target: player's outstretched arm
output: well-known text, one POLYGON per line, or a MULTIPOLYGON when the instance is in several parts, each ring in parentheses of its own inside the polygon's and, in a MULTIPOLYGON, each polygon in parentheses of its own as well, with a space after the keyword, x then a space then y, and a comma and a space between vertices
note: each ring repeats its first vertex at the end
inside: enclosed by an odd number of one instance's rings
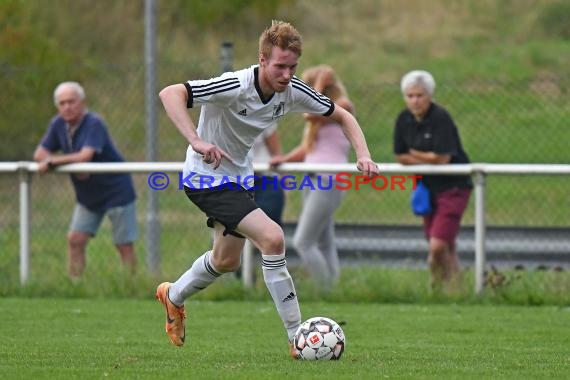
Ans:
POLYGON ((200 139, 196 131, 196 128, 187 111, 186 106, 188 99, 188 93, 183 84, 176 84, 165 87, 159 94, 161 101, 168 116, 180 132, 186 138, 190 145, 192 145, 200 139))
POLYGON ((231 161, 231 157, 224 151, 216 146, 202 140, 198 135, 196 128, 187 111, 188 92, 183 84, 174 84, 163 89, 159 94, 161 100, 168 116, 180 132, 192 147, 194 151, 202 155, 204 162, 212 164, 215 170, 221 164, 221 160, 225 157, 231 161))
POLYGON ((357 161, 357 167, 365 176, 372 177, 378 175, 379 171, 378 167, 372 159, 367 145, 366 140, 361 128, 356 119, 352 114, 341 107, 337 106, 334 111, 330 116, 342 126, 344 132, 356 153, 357 161))

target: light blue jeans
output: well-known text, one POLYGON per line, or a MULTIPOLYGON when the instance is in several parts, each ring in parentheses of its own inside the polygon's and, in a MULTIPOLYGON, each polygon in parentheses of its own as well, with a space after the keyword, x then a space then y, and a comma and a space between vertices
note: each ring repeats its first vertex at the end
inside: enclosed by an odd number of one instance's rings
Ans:
MULTIPOLYGON (((344 191, 335 188, 336 183, 333 178, 331 189, 325 190, 319 189, 313 190, 307 187, 303 188, 303 205, 294 236, 293 244, 305 267, 319 287, 326 288, 335 284, 340 275, 340 265, 335 241, 334 220, 334 215, 344 196, 344 191)), ((328 188, 331 181, 328 175, 322 175, 320 180, 324 188, 328 188)))

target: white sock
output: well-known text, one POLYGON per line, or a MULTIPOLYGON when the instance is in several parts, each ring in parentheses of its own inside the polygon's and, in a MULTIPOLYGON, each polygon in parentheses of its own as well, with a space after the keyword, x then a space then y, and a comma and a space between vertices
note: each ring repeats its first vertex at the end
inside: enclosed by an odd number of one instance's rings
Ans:
POLYGON ((172 303, 180 306, 184 304, 184 301, 192 295, 204 289, 214 282, 221 274, 213 267, 211 256, 213 251, 207 251, 197 259, 195 261, 189 270, 188 270, 175 282, 171 286, 169 290, 169 298, 172 303))
POLYGON ((285 253, 277 255, 262 255, 262 269, 265 283, 269 291, 276 306, 278 313, 282 320, 287 331, 289 340, 292 340, 297 329, 301 323, 301 315, 297 297, 293 282, 286 266, 285 253))

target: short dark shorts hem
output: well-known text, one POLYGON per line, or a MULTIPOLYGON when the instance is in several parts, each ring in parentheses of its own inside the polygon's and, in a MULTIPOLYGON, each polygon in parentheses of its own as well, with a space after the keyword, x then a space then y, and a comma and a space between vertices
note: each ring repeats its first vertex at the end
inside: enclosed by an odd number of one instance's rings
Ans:
POLYGON ((207 227, 214 228, 215 221, 225 226, 224 236, 229 234, 236 237, 246 238, 234 230, 244 217, 259 207, 254 200, 254 194, 253 190, 247 190, 241 187, 236 184, 236 186, 221 186, 204 189, 192 189, 185 186, 184 189, 186 195, 207 217, 207 227))

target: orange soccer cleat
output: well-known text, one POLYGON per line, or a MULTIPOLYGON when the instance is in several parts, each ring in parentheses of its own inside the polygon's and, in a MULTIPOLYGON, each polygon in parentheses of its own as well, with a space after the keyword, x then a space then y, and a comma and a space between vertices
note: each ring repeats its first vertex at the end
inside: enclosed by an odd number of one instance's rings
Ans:
POLYGON ((165 306, 166 312, 166 321, 165 326, 166 332, 172 344, 179 346, 183 346, 185 339, 185 321, 186 315, 184 306, 175 306, 170 300, 168 296, 169 290, 172 284, 168 282, 164 282, 157 287, 156 294, 156 298, 165 306))

